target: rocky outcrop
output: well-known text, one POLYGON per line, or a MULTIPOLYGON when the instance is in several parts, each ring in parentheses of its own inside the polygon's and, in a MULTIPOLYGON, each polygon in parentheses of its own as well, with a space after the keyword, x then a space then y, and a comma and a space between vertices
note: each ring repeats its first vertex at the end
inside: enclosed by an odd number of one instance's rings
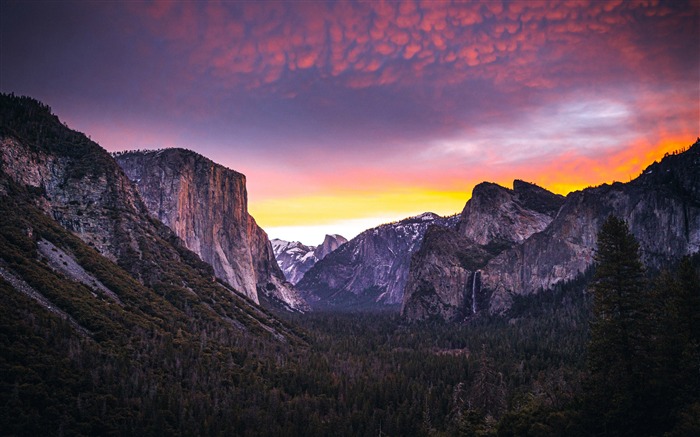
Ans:
POLYGON ((428 230, 420 250, 413 256, 402 304, 402 313, 408 320, 423 320, 435 318, 447 320, 456 320, 472 316, 488 306, 481 285, 481 270, 491 258, 547 227, 564 201, 562 196, 556 195, 533 184, 517 180, 510 189, 491 183, 481 183, 474 188, 471 199, 466 203, 455 229, 432 227, 428 230))
POLYGON ((493 243, 518 243, 535 233, 541 231, 549 224, 564 201, 564 197, 550 192, 533 184, 518 180, 514 180, 512 190, 493 183, 484 182, 476 186, 473 190, 472 196, 461 213, 458 229, 459 233, 469 240, 481 245, 493 243))
POLYGON ((332 235, 326 235, 322 244, 318 246, 307 246, 299 242, 290 242, 279 239, 274 239, 271 241, 276 260, 288 281, 295 284, 301 280, 305 273, 319 261, 335 250, 348 240, 337 234, 332 235))
POLYGON ((436 319, 453 320, 462 319, 476 313, 484 305, 479 282, 479 270, 493 254, 451 229, 432 225, 427 231, 420 249, 413 255, 408 279, 405 288, 401 314, 409 320, 423 320, 436 319))
POLYGON ((592 266, 599 226, 611 213, 625 220, 639 242, 645 264, 652 268, 659 268, 685 255, 699 252, 700 246, 700 141, 684 152, 666 157, 659 163, 652 164, 636 179, 628 183, 614 183, 571 193, 564 199, 532 185, 516 181, 512 191, 490 184, 480 184, 465 207, 455 233, 447 229, 428 232, 424 245, 412 261, 402 312, 410 321, 434 318, 453 320, 470 315, 469 305, 476 304, 471 313, 487 310, 493 313, 502 313, 510 307, 514 295, 525 295, 552 288, 557 283, 574 279, 592 266))
POLYGON ((286 281, 275 260, 273 250, 265 232, 257 225, 247 211, 247 195, 244 175, 219 165, 194 152, 182 149, 167 149, 158 151, 130 152, 115 154, 115 158, 131 181, 135 184, 151 215, 166 224, 184 241, 186 246, 214 268, 215 275, 259 304, 262 293, 297 310, 307 310, 306 304, 286 281))
POLYGON ((331 235, 326 235, 323 242, 315 248, 314 253, 315 258, 320 261, 343 244, 349 241, 342 236, 337 234, 333 234, 331 235))
POLYGON ((358 309, 379 308, 402 303, 403 291, 407 279, 411 256, 420 246, 426 231, 431 224, 453 226, 456 222, 456 217, 444 218, 431 213, 427 213, 367 230, 341 246, 311 268, 296 286, 312 307, 339 309, 358 309))
POLYGON ((298 283, 306 272, 318 261, 314 255, 315 246, 307 246, 300 242, 296 241, 291 242, 279 239, 272 239, 271 241, 277 262, 288 281, 294 284, 298 283))
POLYGON ((592 265, 598 231, 603 221, 612 214, 624 219, 639 242, 644 263, 651 268, 658 268, 682 256, 700 251, 700 160, 700 143, 696 143, 683 153, 666 157, 659 163, 652 164, 636 179, 628 183, 614 183, 571 193, 554 221, 542 232, 534 235, 522 244, 503 253, 489 262, 483 272, 483 286, 493 293, 490 306, 491 312, 501 312, 508 308, 514 294, 528 294, 551 288, 556 283, 573 279, 592 265))
MULTIPOLYGON (((132 184, 106 152, 82 136, 64 128, 62 140, 71 145, 63 150, 29 144, 17 135, 10 132, 3 132, 0 145, 0 159, 3 173, 17 184, 28 187, 38 194, 36 201, 39 207, 66 229, 74 233, 104 256, 115 262, 133 267, 129 271, 141 280, 147 282, 148 271, 135 265, 134 260, 144 259, 141 239, 159 236, 162 230, 150 222, 146 209, 132 184)), ((178 256, 174 251, 169 256, 178 256)))

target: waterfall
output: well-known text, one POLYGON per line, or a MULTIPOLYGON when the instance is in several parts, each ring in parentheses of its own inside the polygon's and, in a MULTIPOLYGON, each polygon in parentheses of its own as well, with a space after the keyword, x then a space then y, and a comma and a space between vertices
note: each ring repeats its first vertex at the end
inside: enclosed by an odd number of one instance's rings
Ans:
POLYGON ((476 295, 477 275, 481 272, 477 271, 475 271, 473 275, 472 288, 472 314, 476 314, 477 309, 476 300, 476 295))

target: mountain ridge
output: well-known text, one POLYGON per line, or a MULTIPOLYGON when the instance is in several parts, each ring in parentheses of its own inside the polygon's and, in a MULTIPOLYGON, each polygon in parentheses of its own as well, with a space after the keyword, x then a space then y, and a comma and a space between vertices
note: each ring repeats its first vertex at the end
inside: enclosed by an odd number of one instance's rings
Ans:
POLYGON ((456 320, 474 316, 478 309, 484 308, 484 300, 481 291, 481 270, 490 259, 522 242, 533 234, 545 229, 554 218, 565 198, 530 183, 514 180, 513 190, 487 181, 474 186, 471 198, 466 204, 454 228, 431 227, 426 234, 421 247, 412 257, 401 310, 403 316, 410 320, 420 320, 438 317, 448 320, 456 320))
POLYGON ((509 220, 509 214, 519 208, 499 208, 504 192, 487 183, 479 185, 481 192, 486 187, 491 193, 491 199, 472 198, 467 203, 457 226, 459 232, 442 231, 441 239, 452 239, 441 246, 434 244, 416 255, 412 261, 410 277, 402 307, 403 314, 411 321, 432 318, 455 320, 470 314, 464 303, 479 300, 482 304, 480 310, 492 313, 502 313, 509 308, 515 295, 527 295, 549 289, 558 283, 575 279, 592 265, 598 227, 609 214, 616 214, 627 220, 634 235, 639 239, 645 263, 653 268, 660 268, 671 260, 700 251, 700 183, 697 176, 700 172, 700 140, 681 153, 665 156, 661 162, 651 164, 635 179, 627 183, 616 182, 573 192, 566 196, 555 213, 552 201, 533 203, 549 206, 549 221, 533 227, 530 219, 538 215, 526 215, 518 222, 531 233, 524 239, 517 233, 493 233, 492 225, 498 228, 503 221, 515 224, 519 220, 509 220), (484 264, 468 266, 462 259, 477 251, 474 241, 483 242, 487 235, 511 238, 511 245, 492 255, 484 264))
POLYGON ((312 307, 320 309, 353 310, 363 309, 378 310, 400 305, 402 298, 403 288, 407 277, 411 254, 418 249, 429 224, 440 223, 450 227, 456 220, 456 216, 444 218, 432 213, 424 213, 419 215, 366 230, 344 244, 313 266, 296 286, 312 307))

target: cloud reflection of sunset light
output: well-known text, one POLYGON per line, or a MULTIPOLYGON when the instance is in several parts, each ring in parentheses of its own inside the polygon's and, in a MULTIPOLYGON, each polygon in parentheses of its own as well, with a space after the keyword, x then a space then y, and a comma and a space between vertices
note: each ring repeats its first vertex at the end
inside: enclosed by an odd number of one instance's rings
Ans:
POLYGON ((0 29, 1 91, 32 95, 48 103, 70 126, 87 133, 109 150, 169 147, 190 148, 247 176, 250 212, 274 236, 294 237, 296 231, 316 244, 333 225, 338 233, 355 234, 360 226, 429 211, 446 214, 460 211, 476 183, 486 180, 508 185, 517 177, 561 193, 616 180, 627 181, 665 153, 691 144, 700 132, 700 18, 698 1, 492 1, 462 2, 439 1, 364 2, 334 1, 198 2, 4 2, 0 29))

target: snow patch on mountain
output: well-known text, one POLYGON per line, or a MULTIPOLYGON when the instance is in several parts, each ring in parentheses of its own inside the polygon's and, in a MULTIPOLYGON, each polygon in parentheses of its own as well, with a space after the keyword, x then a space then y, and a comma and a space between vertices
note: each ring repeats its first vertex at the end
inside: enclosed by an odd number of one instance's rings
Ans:
POLYGON ((318 246, 307 246, 300 242, 296 241, 291 242, 279 239, 272 239, 271 241, 275 257, 279 265, 287 280, 293 284, 295 284, 301 280, 304 274, 316 264, 347 241, 343 236, 336 234, 326 235, 322 244, 318 246))

